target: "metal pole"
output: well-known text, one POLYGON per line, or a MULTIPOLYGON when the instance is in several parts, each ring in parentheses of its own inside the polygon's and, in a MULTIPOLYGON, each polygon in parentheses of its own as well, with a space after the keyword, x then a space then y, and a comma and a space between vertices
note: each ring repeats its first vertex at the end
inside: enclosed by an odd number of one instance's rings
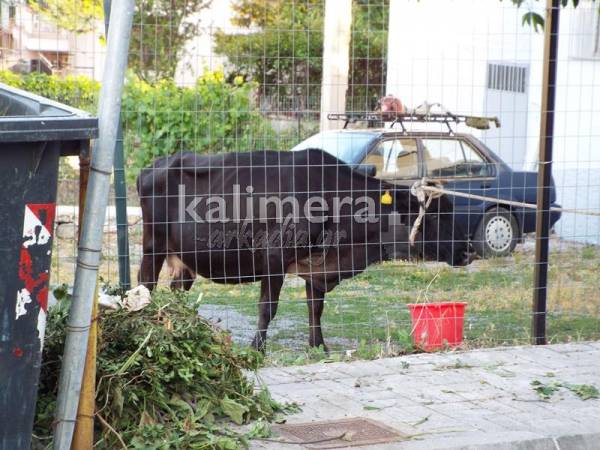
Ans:
POLYGON ((100 258, 103 234, 103 229, 112 171, 123 87, 134 7, 134 0, 121 0, 113 5, 111 13, 111 25, 108 36, 107 53, 110 62, 105 65, 99 105, 99 136, 92 155, 90 177, 78 254, 73 297, 70 310, 63 362, 60 376, 56 415, 56 428, 54 436, 54 450, 68 450, 71 444, 76 417, 89 333, 94 293, 100 258))
MULTIPOLYGON (((76 422, 73 435, 72 448, 77 449, 82 448, 92 448, 94 440, 94 428, 96 373, 97 341, 99 333, 98 320, 98 284, 96 283, 88 341, 76 422)), ((125 289, 129 287, 129 275, 126 204, 126 195, 119 195, 120 189, 125 190, 123 163, 122 140, 122 130, 120 120, 115 151, 114 171, 115 199, 117 214, 117 230, 119 249, 119 276, 121 287, 125 289), (123 254, 127 258, 124 266, 122 259, 123 254), (122 226, 123 216, 125 224, 124 231, 122 226), (122 282, 125 275, 127 286, 122 282), (122 252, 122 245, 126 247, 122 252)), ((87 167, 80 166, 81 175, 80 184, 80 201, 79 230, 82 230, 82 220, 85 202, 85 195, 89 173, 89 154, 88 152, 87 167)), ((111 4, 110 0, 104 0, 105 35, 108 35, 108 28, 111 4)))
MULTIPOLYGON (((115 148, 114 167, 114 185, 116 216, 118 254, 119 282, 121 289, 126 290, 131 288, 130 258, 128 236, 127 199, 127 192, 124 165, 123 132, 121 120, 119 119, 117 139, 115 148)), ((105 33, 108 34, 109 21, 112 0, 104 0, 105 33)))
POLYGON ((536 249, 535 253, 532 334, 533 345, 546 345, 546 309, 549 237, 550 227, 550 193, 552 174, 552 159, 555 101, 558 43, 559 15, 560 9, 559 0, 547 0, 545 22, 544 62, 542 92, 542 113, 541 117, 537 187, 536 234, 536 249))

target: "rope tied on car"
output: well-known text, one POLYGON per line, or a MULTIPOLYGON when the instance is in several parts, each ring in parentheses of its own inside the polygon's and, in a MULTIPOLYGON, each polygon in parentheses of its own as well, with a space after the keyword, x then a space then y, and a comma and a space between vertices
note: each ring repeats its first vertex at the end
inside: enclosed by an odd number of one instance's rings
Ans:
MULTIPOLYGON (((418 198, 417 193, 424 192, 418 195, 427 195, 424 193, 436 194, 435 198, 446 195, 485 202, 512 207, 536 210, 538 204, 511 200, 496 197, 473 194, 443 188, 442 184, 426 178, 415 182, 410 192, 418 198)), ((569 213, 596 217, 600 217, 600 211, 596 210, 588 210, 572 208, 554 207, 550 207, 549 211, 565 213, 569 213)))
MULTIPOLYGON (((445 189, 441 183, 424 177, 422 179, 415 182, 410 189, 411 194, 417 197, 420 206, 418 215, 412 226, 409 237, 410 246, 414 246, 416 236, 422 224, 423 218, 433 199, 447 195, 498 204, 498 205, 537 210, 537 204, 510 200, 461 192, 445 189)), ((569 208, 550 207, 550 211, 600 217, 600 211, 592 210, 584 210, 569 208)))
POLYGON ((415 196, 419 203, 419 213, 412 226, 409 237, 409 242, 411 246, 414 246, 416 237, 425 215, 434 198, 438 198, 444 195, 444 192, 438 191, 442 189, 441 184, 423 177, 422 179, 415 182, 410 189, 411 194, 415 196), (437 189, 435 190, 431 190, 432 187, 437 189))

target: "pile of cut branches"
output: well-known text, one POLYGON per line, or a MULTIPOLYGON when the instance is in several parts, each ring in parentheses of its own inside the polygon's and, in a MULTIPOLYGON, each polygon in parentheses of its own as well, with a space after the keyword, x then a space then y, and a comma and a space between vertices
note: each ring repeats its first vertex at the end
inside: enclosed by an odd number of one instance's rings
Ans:
MULTIPOLYGON (((296 407, 281 405, 274 401, 265 388, 257 391, 244 375, 243 370, 254 370, 260 365, 262 356, 252 350, 236 347, 227 334, 197 315, 197 305, 181 296, 156 295, 149 306, 137 312, 117 311, 103 313, 100 322, 101 335, 98 346, 96 403, 97 407, 97 448, 181 449, 185 448, 230 449, 246 447, 249 438, 269 435, 269 421, 278 420, 277 416, 296 407), (230 429, 230 422, 240 425, 255 421, 246 433, 230 429)), ((58 380, 64 343, 68 301, 63 300, 50 311, 45 343, 34 437, 36 447, 47 445, 51 434, 58 380)))

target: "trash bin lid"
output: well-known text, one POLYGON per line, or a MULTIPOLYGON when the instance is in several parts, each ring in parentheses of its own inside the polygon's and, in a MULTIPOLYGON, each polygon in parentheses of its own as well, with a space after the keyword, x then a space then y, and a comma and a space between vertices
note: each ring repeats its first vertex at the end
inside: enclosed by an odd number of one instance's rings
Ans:
POLYGON ((87 140, 98 136, 98 119, 83 111, 19 89, 0 83, 0 142, 72 141, 77 140, 87 140))

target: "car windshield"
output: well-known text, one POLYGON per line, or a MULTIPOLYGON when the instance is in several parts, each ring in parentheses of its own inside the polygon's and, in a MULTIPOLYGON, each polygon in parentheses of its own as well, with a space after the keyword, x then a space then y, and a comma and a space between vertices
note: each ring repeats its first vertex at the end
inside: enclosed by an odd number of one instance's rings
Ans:
POLYGON ((319 133, 309 138, 292 148, 292 151, 303 150, 313 148, 321 149, 347 163, 354 163, 364 155, 365 149, 372 140, 376 138, 376 135, 372 133, 364 133, 331 131, 319 133))

